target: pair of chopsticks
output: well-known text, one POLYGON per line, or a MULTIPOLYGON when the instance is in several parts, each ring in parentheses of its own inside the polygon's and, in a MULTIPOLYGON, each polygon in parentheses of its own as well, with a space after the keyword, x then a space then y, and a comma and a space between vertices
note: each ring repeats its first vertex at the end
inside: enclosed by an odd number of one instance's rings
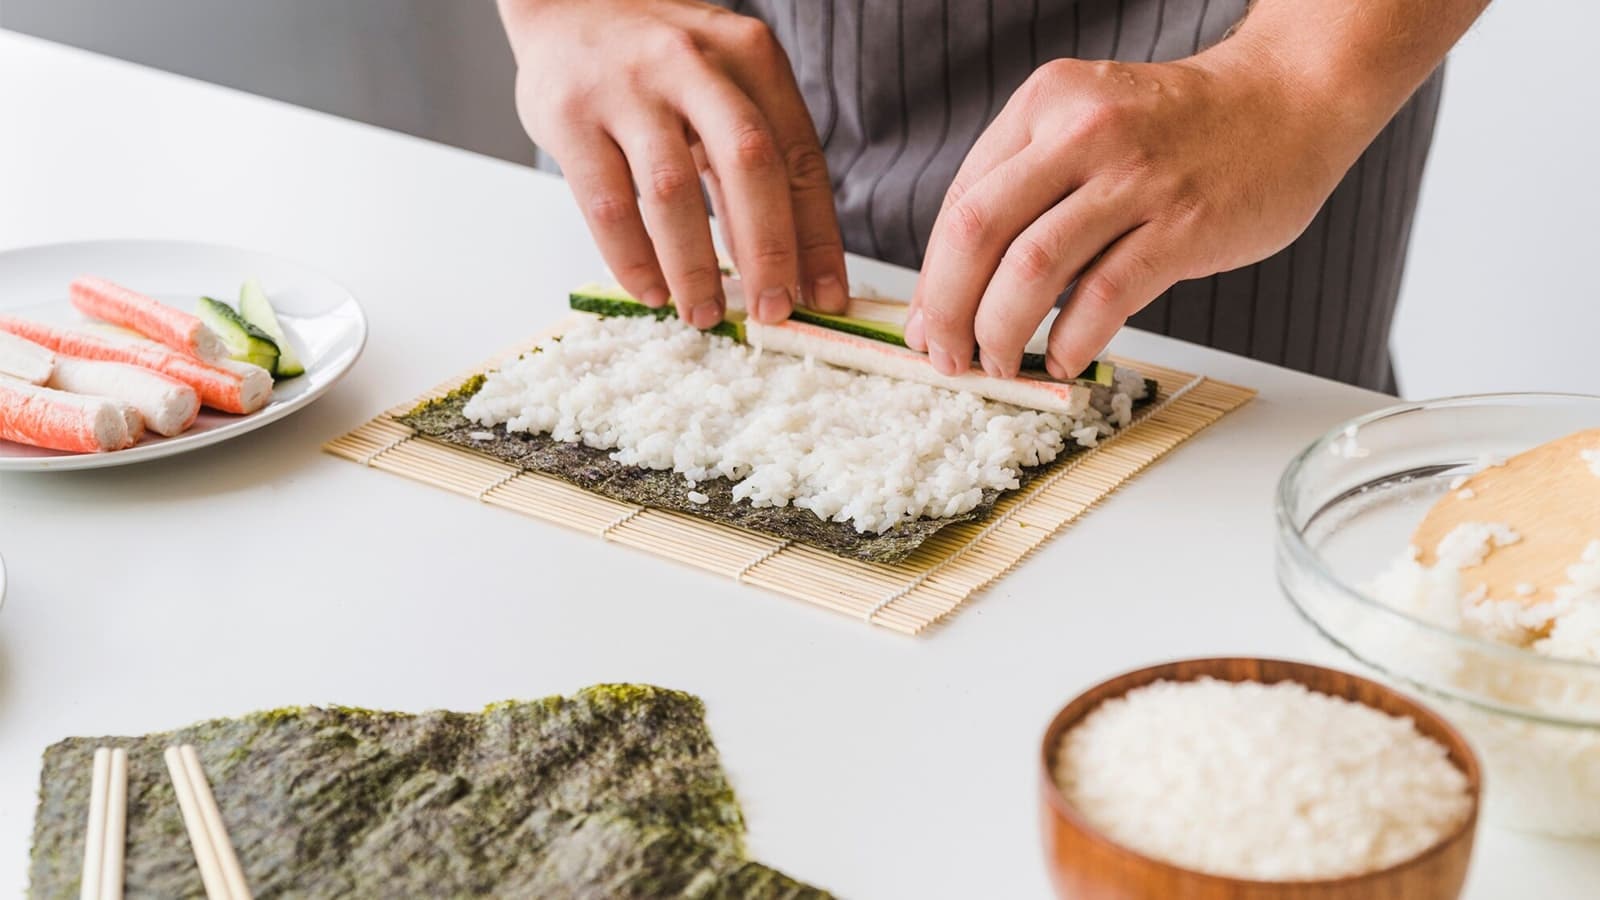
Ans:
POLYGON ((219 809, 194 747, 186 744, 179 747, 167 747, 164 757, 175 788, 181 812, 200 871, 205 891, 209 900, 253 900, 238 859, 221 817, 219 809))
MULTIPOLYGON (((215 799, 193 745, 166 748, 164 758, 175 789, 181 812, 209 900, 253 900, 215 799)), ((102 748, 95 751, 80 900, 122 900, 124 889, 124 861, 126 845, 127 750, 102 748)))
POLYGON ((127 751, 122 748, 112 749, 101 746, 94 753, 90 803, 80 893, 80 900, 122 900, 124 884, 124 857, 126 837, 127 751))

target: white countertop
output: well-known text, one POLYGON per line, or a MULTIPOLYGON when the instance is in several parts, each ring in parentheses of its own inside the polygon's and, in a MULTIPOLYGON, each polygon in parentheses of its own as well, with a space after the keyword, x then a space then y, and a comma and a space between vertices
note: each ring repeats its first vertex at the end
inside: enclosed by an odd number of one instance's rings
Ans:
MULTIPOLYGON (((1126 333, 1117 351, 1259 388, 1260 398, 1161 462, 940 628, 913 639, 324 455, 320 444, 556 319, 568 286, 593 278, 602 267, 561 182, 514 165, 0 32, 0 248, 92 237, 179 237, 261 249, 317 266, 353 289, 371 315, 371 343, 351 377, 308 411, 243 439, 173 460, 98 472, 0 476, 0 546, 11 580, 0 622, 0 893, 24 887, 40 752, 64 736, 139 733, 291 703, 337 703, 398 710, 473 709, 499 699, 564 693, 600 681, 644 681, 691 691, 705 700, 713 733, 747 814, 754 857, 849 898, 1044 897, 1048 891, 1038 843, 1035 757, 1051 712, 1085 686, 1123 670, 1170 658, 1231 653, 1328 658, 1272 580, 1270 493, 1289 456, 1338 420, 1385 404, 1377 395, 1155 336, 1126 333), (1137 549, 1167 547, 1156 566, 1137 549)), ((1600 846, 1522 836, 1483 825, 1468 896, 1577 897, 1600 880, 1600 846)), ((906 291, 910 274, 869 266, 877 287, 906 291)))

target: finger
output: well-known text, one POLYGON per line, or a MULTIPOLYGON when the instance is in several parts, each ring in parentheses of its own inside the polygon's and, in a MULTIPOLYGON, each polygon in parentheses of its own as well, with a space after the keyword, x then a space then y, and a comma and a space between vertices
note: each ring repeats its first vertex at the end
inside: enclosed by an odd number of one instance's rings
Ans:
MULTIPOLYGON (((1027 129, 1013 126, 1006 111, 1010 104, 982 133, 968 152, 945 194, 935 224, 935 231, 951 206, 960 201, 974 185, 983 180, 991 171, 1027 148, 1030 139, 1027 129)), ((923 300, 936 285, 926 275, 926 266, 920 275, 909 306, 905 335, 908 345, 920 352, 927 352, 926 335, 920 310, 923 300)), ((929 249, 935 246, 930 236, 929 249)))
POLYGON ((1130 315, 1147 305, 1178 279, 1170 254, 1170 239, 1154 226, 1146 224, 1119 239, 1083 273, 1066 305, 1051 328, 1046 366, 1052 377, 1065 381, 1083 371, 1109 343, 1130 315))
POLYGON ((606 263, 625 290, 651 307, 662 307, 669 301, 669 290, 641 215, 627 161, 614 141, 601 131, 579 145, 563 146, 557 159, 606 263))
POLYGON ((712 215, 716 222, 717 232, 721 237, 724 250, 729 258, 737 259, 737 252, 733 240, 733 235, 729 232, 727 216, 725 215, 726 205, 722 192, 720 182, 710 167, 705 155, 703 145, 696 142, 691 144, 691 151, 701 178, 702 183, 711 203, 712 215))
POLYGON ((753 102, 731 82, 706 66, 701 76, 690 80, 694 87, 678 99, 681 110, 703 143, 710 168, 717 178, 738 267, 751 306, 750 312, 758 321, 772 323, 786 318, 794 305, 798 282, 796 235, 787 177, 772 130, 753 102))
POLYGON ((848 307, 848 278, 843 247, 826 160, 808 116, 802 109, 780 111, 779 115, 786 120, 797 115, 804 118, 804 126, 793 124, 775 125, 786 168, 791 199, 802 289, 800 298, 814 308, 831 313, 845 313, 848 307))
POLYGON ((721 16, 715 21, 726 51, 717 55, 737 85, 748 95, 769 123, 788 177, 797 251, 800 283, 799 302, 827 312, 842 313, 848 308, 848 277, 827 166, 810 114, 805 106, 789 59, 770 29, 757 19, 745 16, 721 16))
POLYGON ((827 174, 827 160, 795 79, 794 70, 770 31, 763 29, 759 51, 733 65, 734 78, 750 95, 771 125, 789 180, 789 203, 794 211, 795 242, 800 260, 800 303, 828 312, 845 312, 850 306, 850 276, 845 270, 845 244, 838 233, 838 214, 834 207, 834 184, 827 174), (760 67, 760 72, 752 72, 752 67, 760 67))
POLYGON ((815 309, 830 313, 841 314, 847 312, 849 304, 848 277, 842 240, 833 199, 832 186, 822 151, 813 134, 806 148, 786 151, 788 163, 802 282, 802 299, 815 309))
POLYGON ((721 279, 697 171, 684 134, 683 122, 663 109, 641 112, 629 118, 625 127, 612 128, 612 135, 622 147, 641 197, 642 216, 681 319, 705 330, 720 321, 725 307, 721 279))
POLYGON ((908 327, 907 341, 920 338, 935 368, 947 376, 967 371, 974 351, 974 318, 985 289, 994 276, 1007 247, 1033 222, 1059 201, 1073 186, 1073 176, 1044 145, 1033 145, 993 169, 937 217, 920 278, 919 331, 915 336, 908 327))
POLYGON ((1027 149, 1031 140, 1026 130, 1013 127, 998 118, 995 123, 983 132, 965 157, 941 203, 941 212, 962 198, 970 188, 981 181, 992 171, 1027 149))
POLYGON ((980 363, 987 374, 1012 378, 1018 373, 1026 344, 1069 283, 1102 251, 1139 223, 1107 179, 1096 178, 1076 190, 1033 222, 1010 244, 980 300, 973 325, 980 363))

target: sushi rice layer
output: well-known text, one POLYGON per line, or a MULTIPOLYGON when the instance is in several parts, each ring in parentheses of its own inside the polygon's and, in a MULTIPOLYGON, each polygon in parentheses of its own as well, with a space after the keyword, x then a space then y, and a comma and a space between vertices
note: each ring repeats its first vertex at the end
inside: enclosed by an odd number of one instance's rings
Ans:
POLYGON ((719 477, 735 482, 734 497, 759 507, 795 505, 829 521, 851 523, 858 532, 878 533, 915 519, 956 516, 978 506, 985 491, 1017 489, 1019 469, 1048 463, 1072 449, 1092 446, 1131 422, 1133 405, 1147 389, 1139 373, 1119 367, 1113 387, 1096 386, 1088 406, 1077 416, 1026 410, 963 393, 856 372, 742 345, 727 338, 705 334, 675 319, 592 318, 491 374, 463 410, 468 420, 485 427, 503 425, 511 432, 547 434, 557 440, 607 450, 621 464, 681 473, 690 486, 719 477))

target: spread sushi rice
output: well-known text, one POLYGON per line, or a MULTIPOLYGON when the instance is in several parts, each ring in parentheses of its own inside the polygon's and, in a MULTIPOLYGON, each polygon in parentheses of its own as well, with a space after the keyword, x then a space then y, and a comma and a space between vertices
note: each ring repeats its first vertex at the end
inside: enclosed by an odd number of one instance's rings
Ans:
POLYGON ((1469 816, 1472 804, 1466 775, 1449 760, 1446 748, 1417 730, 1414 721, 1291 683, 1227 682, 1204 678, 1185 682, 1155 682, 1103 703, 1063 736, 1055 757, 1054 778, 1065 799, 1104 835, 1136 851, 1187 868, 1224 876, 1274 881, 1336 878, 1386 868, 1418 855, 1441 840, 1469 816))
POLYGON ((465 417, 484 428, 502 425, 511 432, 548 434, 555 439, 613 451, 612 458, 624 464, 680 473, 692 488, 719 477, 733 483, 733 498, 760 507, 794 505, 830 521, 851 523, 858 532, 880 533, 908 520, 955 516, 977 507, 986 491, 1017 489, 1022 468, 1046 464, 1075 449, 1092 447, 1132 421, 1133 405, 1147 390, 1141 375, 1119 367, 1112 387, 1096 386, 1077 415, 1025 410, 969 394, 840 369, 703 333, 674 319, 615 317, 588 320, 490 375, 464 409, 465 417))

